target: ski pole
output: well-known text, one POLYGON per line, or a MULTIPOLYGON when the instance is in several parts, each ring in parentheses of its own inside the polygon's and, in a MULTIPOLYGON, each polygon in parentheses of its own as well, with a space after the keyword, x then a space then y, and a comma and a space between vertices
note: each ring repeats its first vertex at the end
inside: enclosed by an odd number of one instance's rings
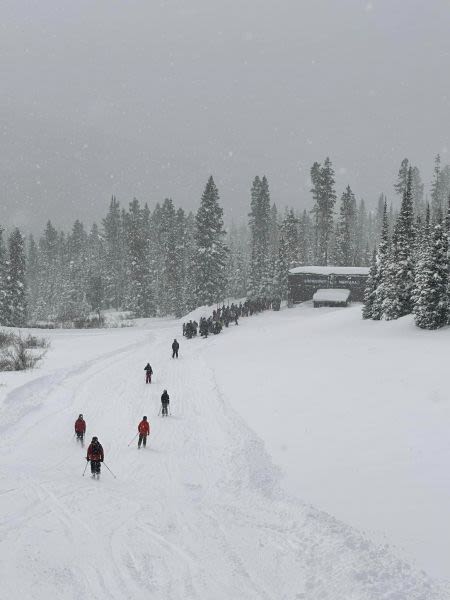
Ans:
POLYGON ((105 462, 103 462, 103 463, 113 476, 115 478, 117 478, 105 462))
POLYGON ((158 413, 158 417, 160 415, 161 411, 161 406, 158 413))
POLYGON ((138 434, 137 432, 136 434, 128 444, 128 448, 131 444, 136 438, 138 434))
POLYGON ((84 477, 86 469, 87 469, 87 466, 89 461, 86 461, 85 470, 84 468, 83 474, 82 476, 84 477))

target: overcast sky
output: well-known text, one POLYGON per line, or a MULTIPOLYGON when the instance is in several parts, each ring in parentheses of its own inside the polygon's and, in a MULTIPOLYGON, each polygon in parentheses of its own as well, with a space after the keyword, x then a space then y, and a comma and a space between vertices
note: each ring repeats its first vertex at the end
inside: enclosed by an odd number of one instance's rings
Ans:
POLYGON ((50 217, 56 224, 66 226, 78 217, 88 224, 104 215, 112 193, 124 204, 135 197, 152 205, 168 196, 186 209, 196 209, 208 175, 214 174, 227 218, 239 219, 248 212, 250 184, 255 174, 267 174, 273 200, 280 206, 310 207, 309 166, 329 155, 336 169, 338 193, 349 183, 357 195, 372 205, 382 190, 392 199, 392 184, 404 156, 420 167, 427 189, 431 178, 434 155, 440 151, 444 162, 449 162, 450 86, 450 2, 446 0, 119 0, 3 0, 0 29, 1 109, 0 223, 36 230, 50 217))

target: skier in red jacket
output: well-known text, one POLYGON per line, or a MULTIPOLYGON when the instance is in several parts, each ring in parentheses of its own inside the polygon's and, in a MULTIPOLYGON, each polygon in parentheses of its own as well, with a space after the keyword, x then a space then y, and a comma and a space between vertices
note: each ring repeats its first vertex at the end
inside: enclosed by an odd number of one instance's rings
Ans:
POLYGON ((100 475, 101 463, 104 459, 104 454, 103 449, 97 437, 93 437, 91 442, 88 448, 87 453, 86 460, 91 462, 91 472, 93 477, 100 475))
POLYGON ((141 422, 140 422, 138 426, 139 438, 138 445, 138 449, 140 449, 142 443, 145 448, 146 446, 146 440, 150 433, 150 428, 149 423, 147 419, 147 416, 143 416, 143 418, 141 422))
POLYGON ((75 422, 74 428, 77 439, 83 441, 85 432, 86 430, 86 422, 85 422, 82 414, 80 414, 78 418, 75 422))

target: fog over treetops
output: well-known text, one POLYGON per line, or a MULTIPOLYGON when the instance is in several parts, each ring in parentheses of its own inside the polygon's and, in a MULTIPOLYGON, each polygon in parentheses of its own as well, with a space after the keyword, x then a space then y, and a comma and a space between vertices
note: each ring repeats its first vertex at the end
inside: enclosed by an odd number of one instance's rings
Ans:
POLYGON ((135 197, 151 206, 169 196, 184 209, 197 209, 206 178, 212 173, 219 188, 226 218, 239 220, 247 214, 251 182, 256 173, 268 175, 272 200, 280 206, 311 207, 310 166, 330 155, 335 169, 338 194, 348 185, 372 207, 382 191, 394 200, 393 183, 404 156, 420 168, 427 194, 432 177, 434 156, 440 152, 443 164, 448 163, 450 81, 447 75, 450 55, 450 3, 443 0, 384 0, 380 1, 336 0, 189 0, 113 2, 109 1, 5 0, 2 4, 0 51, 2 67, 0 194, 0 223, 39 230, 48 218, 64 227, 77 218, 89 223, 102 217, 112 194, 125 203, 135 197))

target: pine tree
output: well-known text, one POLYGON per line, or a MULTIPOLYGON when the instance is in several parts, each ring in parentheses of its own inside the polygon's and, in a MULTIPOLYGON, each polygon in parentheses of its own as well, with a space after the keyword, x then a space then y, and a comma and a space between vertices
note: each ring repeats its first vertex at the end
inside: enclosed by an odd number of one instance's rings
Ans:
POLYGON ((443 207, 443 203, 445 198, 445 194, 443 189, 443 185, 441 169, 441 161, 439 153, 435 158, 434 177, 431 188, 431 214, 433 223, 438 223, 442 214, 443 207))
POLYGON ((298 220, 295 215, 292 208, 287 210, 281 227, 281 235, 283 238, 283 242, 285 246, 285 251, 288 268, 293 268, 298 266, 299 262, 299 235, 298 220))
POLYGON ((374 295, 371 310, 371 319, 378 320, 382 319, 384 308, 384 302, 386 294, 386 283, 387 273, 389 265, 390 253, 389 224, 387 210, 387 203, 385 198, 383 210, 381 234, 379 243, 376 252, 376 274, 374 284, 374 295))
POLYGON ((414 300, 414 310, 415 322, 421 329, 436 329, 447 324, 449 315, 448 294, 449 275, 448 250, 448 236, 443 226, 439 224, 434 227, 432 241, 419 264, 416 274, 414 300))
POLYGON ((412 300, 412 295, 414 287, 414 227, 412 197, 412 169, 409 170, 407 187, 403 196, 400 212, 396 224, 393 237, 392 252, 386 273, 385 282, 385 296, 383 306, 383 311, 386 319, 396 319, 412 312, 413 305, 412 300))
POLYGON ((8 238, 8 253, 7 274, 6 297, 6 309, 7 325, 14 327, 22 327, 26 325, 27 319, 26 282, 25 276, 26 266, 24 240, 20 231, 16 227, 8 238))
POLYGON ((334 207, 336 200, 334 172, 330 159, 327 157, 324 162, 323 166, 316 162, 311 169, 311 178, 313 185, 311 190, 313 194, 314 204, 312 211, 314 217, 315 239, 315 260, 317 265, 327 265, 330 251, 330 245, 333 229, 333 221, 334 207))
POLYGON ((357 229, 356 199, 350 187, 348 185, 341 198, 340 215, 337 230, 337 235, 336 244, 337 254, 335 258, 336 262, 335 264, 341 266, 353 266, 357 250, 356 245, 357 241, 356 237, 357 229))
POLYGON ((148 257, 149 251, 149 214, 148 207, 141 208, 138 200, 134 199, 130 204, 128 213, 123 217, 126 236, 127 260, 127 278, 128 288, 125 302, 127 309, 133 312, 136 317, 149 317, 154 316, 156 312, 150 274, 148 257))
POLYGON ((105 290, 105 298, 107 306, 114 307, 117 311, 121 308, 124 300, 125 288, 126 237, 124 229, 123 217, 121 213, 119 203, 113 195, 111 200, 108 213, 103 222, 103 232, 105 260, 105 278, 104 282, 105 290))
POLYGON ((394 188, 397 194, 403 199, 406 190, 408 178, 408 172, 410 167, 408 158, 404 158, 401 163, 401 165, 398 174, 396 183, 394 184, 394 188))
POLYGON ((210 176, 202 196, 201 203, 196 215, 196 231, 195 235, 196 243, 195 268, 196 288, 196 299, 198 305, 211 305, 223 299, 226 286, 227 249, 224 240, 225 232, 223 226, 223 210, 219 204, 219 193, 212 176, 210 176))
POLYGON ((251 247, 249 296, 253 298, 262 298, 270 296, 271 283, 270 238, 271 214, 269 189, 267 180, 265 176, 261 179, 257 176, 254 180, 251 192, 251 209, 249 215, 250 243, 251 247))
POLYGON ((273 290, 273 294, 272 296, 276 303, 286 299, 288 291, 289 254, 289 247, 283 233, 282 233, 279 240, 279 244, 278 257, 275 268, 273 290))
POLYGON ((362 311, 362 315, 363 319, 374 319, 374 311, 373 311, 376 298, 376 293, 378 282, 378 276, 377 261, 376 250, 374 250, 364 295, 364 303, 362 311))
POLYGON ((417 216, 423 213, 424 207, 424 203, 423 199, 424 195, 424 185, 422 182, 420 174, 418 167, 412 167, 412 194, 413 206, 414 214, 417 216))

